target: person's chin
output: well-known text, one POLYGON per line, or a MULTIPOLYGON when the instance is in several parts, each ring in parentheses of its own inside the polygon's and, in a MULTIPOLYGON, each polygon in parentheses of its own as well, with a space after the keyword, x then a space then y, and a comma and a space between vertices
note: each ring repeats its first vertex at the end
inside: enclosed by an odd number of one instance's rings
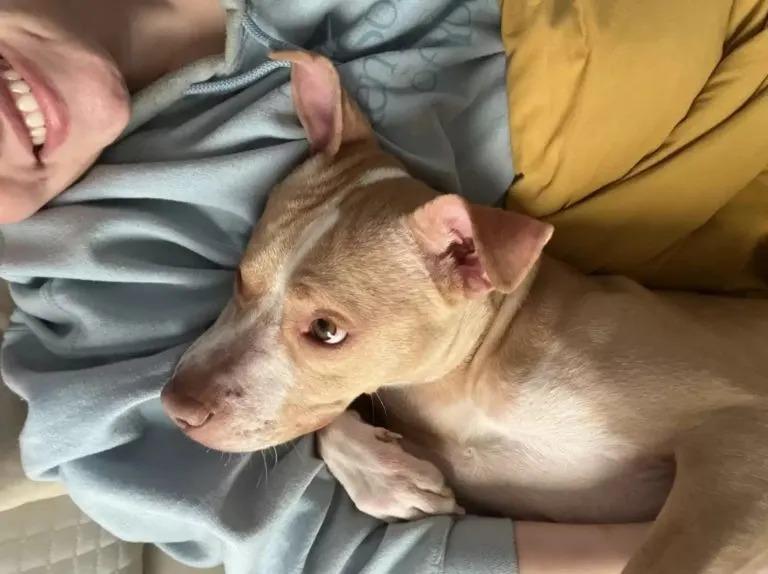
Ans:
POLYGON ((12 185, 6 186, 0 192, 0 225, 19 223, 30 217, 42 208, 48 201, 44 190, 12 185))

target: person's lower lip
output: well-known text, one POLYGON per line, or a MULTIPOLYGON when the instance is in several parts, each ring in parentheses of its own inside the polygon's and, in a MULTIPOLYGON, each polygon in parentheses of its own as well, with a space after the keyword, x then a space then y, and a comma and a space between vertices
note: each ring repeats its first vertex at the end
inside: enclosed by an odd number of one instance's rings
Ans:
POLYGON ((45 124, 47 132, 46 140, 39 152, 39 157, 43 162, 53 154, 58 147, 66 141, 69 129, 69 120, 67 107, 64 101, 56 90, 40 72, 33 63, 4 46, 0 46, 0 53, 13 69, 17 71, 29 85, 38 103, 45 120, 45 124))

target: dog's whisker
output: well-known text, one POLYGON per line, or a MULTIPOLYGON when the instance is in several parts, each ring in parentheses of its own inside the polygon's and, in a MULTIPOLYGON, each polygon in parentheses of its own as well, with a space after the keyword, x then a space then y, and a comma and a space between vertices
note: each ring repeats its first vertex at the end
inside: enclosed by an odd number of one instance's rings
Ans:
POLYGON ((374 392, 373 395, 379 402, 381 404, 382 410, 384 414, 385 422, 388 415, 385 404, 381 398, 378 392, 374 392))
POLYGON ((264 472, 265 483, 268 487, 268 480, 269 470, 267 461, 266 456, 264 450, 260 451, 261 456, 264 466, 265 474, 264 472))

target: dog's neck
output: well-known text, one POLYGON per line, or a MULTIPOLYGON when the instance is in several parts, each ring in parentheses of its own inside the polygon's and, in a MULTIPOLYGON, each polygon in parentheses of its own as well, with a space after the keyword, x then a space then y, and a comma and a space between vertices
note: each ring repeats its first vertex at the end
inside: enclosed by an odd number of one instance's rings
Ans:
POLYGON ((484 329, 483 334, 478 340, 474 350, 468 360, 464 361, 463 377, 459 377, 465 380, 466 384, 472 384, 481 378, 483 366, 490 364, 488 359, 503 343, 520 310, 526 303, 539 271, 542 261, 539 261, 516 290, 508 294, 494 292, 489 295, 488 299, 494 310, 484 329))
POLYGON ((526 302, 537 275, 539 267, 538 263, 514 292, 507 294, 493 292, 483 298, 469 301, 453 318, 451 325, 452 331, 445 336, 446 343, 441 352, 424 363, 424 372, 399 388, 405 393, 414 383, 418 386, 435 383, 446 385, 458 384, 471 386, 482 377, 482 369, 493 362, 488 361, 489 356, 496 352, 506 336, 519 311, 526 302))

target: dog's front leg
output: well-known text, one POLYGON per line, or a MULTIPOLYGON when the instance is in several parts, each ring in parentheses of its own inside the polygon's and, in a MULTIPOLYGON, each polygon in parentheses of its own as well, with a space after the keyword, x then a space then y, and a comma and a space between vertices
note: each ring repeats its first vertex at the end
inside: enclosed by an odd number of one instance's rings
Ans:
POLYGON ((768 572, 768 444, 764 441, 768 433, 768 411, 760 409, 730 408, 711 415, 705 422, 684 434, 675 451, 677 468, 673 488, 647 540, 624 570, 625 574, 753 574, 768 572))
POLYGON ((429 515, 446 514, 463 514, 463 509, 457 505, 453 492, 446 484, 443 475, 433 464, 415 457, 405 451, 400 444, 400 436, 380 427, 375 427, 364 422, 356 412, 350 410, 344 413, 332 423, 317 433, 319 453, 336 479, 341 483, 359 510, 382 520, 409 520, 429 515))

